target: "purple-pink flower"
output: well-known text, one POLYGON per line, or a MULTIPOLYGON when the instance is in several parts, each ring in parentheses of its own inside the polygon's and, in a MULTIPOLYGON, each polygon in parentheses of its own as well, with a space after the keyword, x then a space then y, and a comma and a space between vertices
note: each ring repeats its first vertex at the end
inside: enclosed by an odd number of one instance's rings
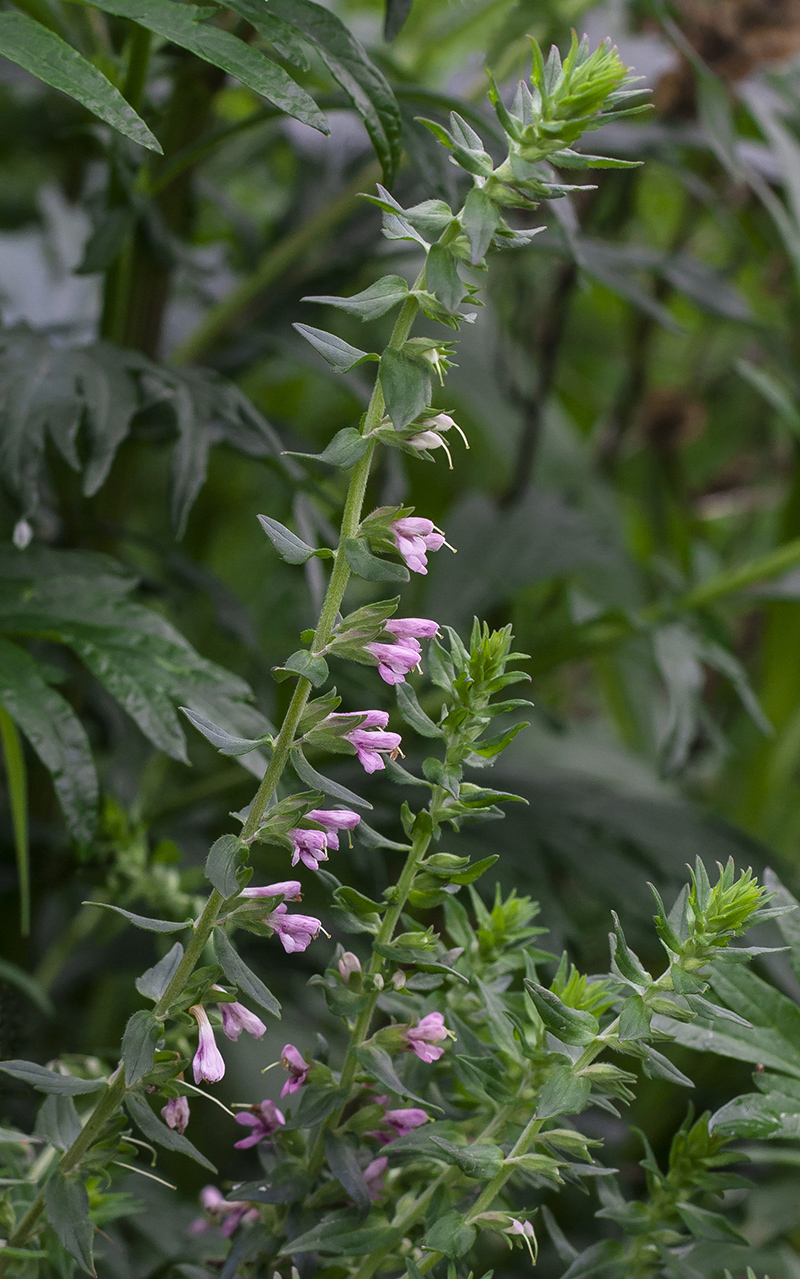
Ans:
POLYGON ((394 1129, 398 1137, 402 1137, 429 1121, 429 1117, 425 1111, 418 1108, 401 1108, 403 1109, 389 1110, 385 1111, 383 1119, 385 1123, 394 1129))
POLYGON ((193 1060, 194 1084, 204 1081, 215 1083, 223 1078, 225 1071, 225 1063, 217 1047, 212 1027, 205 1009, 200 1005, 193 1005, 188 1010, 197 1020, 199 1034, 198 1047, 193 1060))
POLYGON ((236 1122, 241 1125, 250 1128, 251 1132, 245 1137, 239 1141, 234 1143, 234 1149, 247 1149, 272 1136, 279 1128, 285 1124, 285 1117, 272 1100, 266 1100, 258 1105, 254 1106, 248 1111, 241 1112, 236 1115, 236 1122))
POLYGON ((183 1134, 188 1126, 190 1115, 188 1099, 184 1096, 170 1098, 162 1109, 161 1114, 168 1127, 175 1129, 178 1133, 183 1134))
POLYGON ((363 1170, 363 1176, 368 1188, 371 1200, 376 1200, 383 1191, 383 1176, 388 1165, 388 1159, 384 1156, 379 1156, 371 1161, 363 1170))
POLYGON ((321 830, 302 828, 290 829, 287 833, 293 844, 292 866, 296 865, 298 860, 311 870, 316 870, 320 861, 327 860, 327 848, 339 849, 338 831, 343 829, 352 830, 360 821, 359 815, 349 810, 312 810, 306 815, 307 819, 325 828, 321 830))
POLYGON ((423 575, 427 574, 427 551, 436 552, 445 542, 444 534, 428 519, 420 517, 410 516, 394 520, 390 526, 390 530, 394 536, 397 547, 408 568, 412 571, 423 575))
POLYGON ((434 620, 422 618, 398 618, 387 621, 383 628, 398 639, 426 639, 434 637, 439 631, 438 623, 434 620))
POLYGON ((299 914, 288 914, 286 905, 282 902, 274 911, 265 916, 264 921, 278 936, 286 953, 303 952, 317 936, 322 926, 320 919, 299 914))
POLYGON ((305 1060, 297 1048, 291 1044, 285 1044, 281 1054, 281 1064, 289 1076, 281 1091, 281 1096, 290 1095, 299 1090, 305 1083, 311 1067, 305 1060))
POLYGON ((327 860, 328 839, 325 831, 295 828, 286 832, 293 843, 292 867, 300 861, 309 869, 317 870, 320 861, 327 860))
POLYGON ((445 1026, 442 1013, 437 1012, 429 1014, 422 1018, 416 1027, 409 1027, 405 1034, 409 1047, 417 1056, 421 1060, 429 1064, 436 1061, 443 1055, 444 1049, 436 1045, 448 1037, 448 1032, 445 1026))
POLYGON ((421 655, 421 648, 417 639, 409 638, 394 643, 372 642, 365 644, 365 651, 372 655, 378 662, 378 670, 381 677, 387 684, 394 685, 405 682, 405 676, 420 665, 421 655))
MULTIPOLYGON (((209 1185, 201 1190, 200 1199, 204 1211, 220 1223, 222 1235, 230 1238, 240 1223, 259 1220, 259 1212, 249 1203, 241 1201, 228 1201, 216 1187, 209 1185)), ((190 1228, 191 1234, 199 1234, 208 1228, 207 1223, 202 1219, 197 1219, 190 1228)))
POLYGON ((289 900, 302 900, 301 885, 299 881, 291 880, 282 881, 259 887, 248 887, 241 890, 240 896, 249 899, 256 899, 274 897, 283 897, 289 900))
POLYGON ((359 815, 347 809, 339 809, 335 810, 311 810, 305 818, 325 827, 328 847, 339 850, 338 831, 343 830, 352 830, 358 825, 361 819, 359 815))
POLYGON ((266 1032, 266 1027, 259 1017, 254 1014, 242 1004, 238 1002, 224 1002, 217 1005, 222 1017, 222 1029, 227 1038, 236 1042, 244 1029, 253 1037, 259 1040, 266 1032))
POLYGON ((360 724, 344 735, 344 739, 348 741, 355 747, 358 758, 367 773, 371 773, 385 769, 385 762, 381 753, 388 753, 394 758, 399 750, 402 739, 398 733, 384 731, 388 722, 388 712, 371 710, 358 715, 363 719, 360 724))

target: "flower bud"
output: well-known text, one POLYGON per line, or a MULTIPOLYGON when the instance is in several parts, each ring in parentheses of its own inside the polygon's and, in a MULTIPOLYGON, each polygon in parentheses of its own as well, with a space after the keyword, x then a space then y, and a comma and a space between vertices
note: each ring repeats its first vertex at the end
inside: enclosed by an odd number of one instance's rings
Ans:
POLYGON ((351 975, 355 973, 361 973, 362 967, 358 958, 353 952, 345 951, 338 961, 338 968, 343 981, 348 982, 351 975))

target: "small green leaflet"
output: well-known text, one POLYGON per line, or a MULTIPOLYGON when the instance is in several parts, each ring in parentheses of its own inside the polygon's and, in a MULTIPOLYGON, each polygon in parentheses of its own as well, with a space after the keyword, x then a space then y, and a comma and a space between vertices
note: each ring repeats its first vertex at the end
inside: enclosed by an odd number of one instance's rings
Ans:
POLYGON ((160 933, 170 933, 180 931, 192 926, 192 920, 181 922, 165 921, 146 917, 133 913, 111 904, 97 901, 84 901, 82 905, 88 905, 112 911, 120 915, 133 925, 144 930, 160 933))
POLYGON ((130 1017, 125 1028, 122 1043, 122 1056, 126 1082, 129 1088, 133 1086, 153 1068, 156 1046, 164 1031, 162 1022, 158 1021, 149 1010, 139 1010, 130 1017))
POLYGON ((136 1093, 128 1093, 125 1099, 125 1104, 131 1116, 147 1139, 173 1151, 184 1154, 215 1174, 217 1169, 187 1138, 163 1123, 156 1117, 145 1098, 136 1093))
POLYGON ((324 305, 329 305, 341 310, 357 315, 364 321, 377 319, 399 303, 405 300, 409 293, 408 283, 399 275, 387 275, 361 292, 349 297, 342 297, 327 295, 303 297, 302 301, 324 305))
POLYGON ((430 377, 422 362, 401 351, 388 348, 380 358, 380 379, 388 413, 396 429, 401 430, 410 424, 427 406, 430 400, 430 377))
POLYGON ((240 886, 238 872, 246 857, 246 849, 234 835, 226 834, 217 839, 209 851, 205 865, 205 875, 224 899, 237 894, 240 886))
POLYGON ((333 438, 323 452, 319 454, 292 452, 291 456, 322 462, 343 469, 349 469, 363 456, 370 444, 368 437, 363 436, 357 429, 350 427, 341 429, 333 438))
POLYGON ((329 674, 328 665, 324 658, 305 649, 301 649, 290 655, 283 667, 273 667, 273 675, 279 682, 293 674, 305 678, 316 687, 320 687, 326 683, 329 674))
POLYGON ((455 312, 466 293, 466 289, 459 276, 452 252, 444 246, 436 243, 430 247, 426 260, 425 273, 426 286, 438 299, 448 312, 455 312))
POLYGON ((189 708, 181 706, 180 709, 193 725, 223 756, 238 756, 250 753, 264 745, 264 739, 247 739, 234 736, 213 723, 205 717, 193 711, 189 708))
POLYGON ((380 356, 357 349, 334 334, 296 322, 293 326, 297 332, 307 340, 336 372, 345 373, 364 361, 379 360, 380 356))
POLYGON ((391 560, 382 559, 372 554, 365 538, 345 538, 342 544, 342 549, 352 572, 368 581, 380 582, 387 581, 396 582, 409 580, 409 572, 406 567, 391 560))
POLYGON ((472 1246, 477 1234, 475 1226, 465 1226, 463 1212, 451 1211, 435 1221, 424 1236, 423 1242, 426 1247, 451 1258, 461 1257, 472 1246))
POLYGON ((581 1113, 588 1103, 590 1092, 590 1081, 584 1077, 577 1077, 570 1066, 556 1066, 547 1075, 539 1093, 536 1108, 536 1117, 543 1119, 562 1114, 572 1115, 581 1113))
POLYGON ((94 1228, 89 1219, 89 1201, 85 1185, 78 1175, 65 1176, 57 1168, 51 1175, 44 1189, 44 1201, 47 1218, 62 1245, 78 1263, 83 1272, 95 1277, 92 1252, 94 1228))
POLYGON ((5 11, 0 14, 0 53, 45 83, 65 93, 117 131, 147 149, 162 155, 162 147, 145 123, 127 102, 117 88, 91 63, 55 33, 23 13, 5 11))
POLYGON ((333 553, 326 549, 316 549, 310 546, 278 521, 263 515, 258 515, 259 522, 278 553, 283 560, 291 564, 301 564, 316 555, 323 557, 329 556, 333 553))
POLYGON ((214 947, 217 959, 227 979, 267 1011, 279 1018, 281 1005, 260 979, 245 963, 238 954, 224 930, 220 927, 214 932, 214 947))
POLYGON ((38 1112, 33 1133, 58 1149, 65 1151, 71 1146, 81 1132, 81 1125, 77 1110, 71 1096, 62 1094, 50 1094, 46 1099, 38 1112))
POLYGON ((487 195, 479 188, 475 187, 469 193, 464 204, 464 225, 471 248, 471 265, 477 265, 486 254, 500 219, 499 209, 487 195))
POLYGON ((324 1145, 326 1157, 331 1171, 348 1196, 355 1204, 362 1216, 367 1216, 371 1205, 370 1191, 361 1169, 355 1149, 347 1139, 327 1130, 324 1135, 324 1145))
POLYGON ((86 1080, 64 1075, 31 1062, 15 1059, 0 1062, 0 1070, 32 1086, 37 1090, 45 1093, 65 1095, 75 1095, 94 1092, 106 1086, 107 1080, 103 1079, 86 1080))
POLYGON ((135 985, 139 994, 156 1002, 162 997, 175 973, 184 953, 182 943, 176 942, 167 954, 155 965, 143 973, 140 977, 135 980, 135 985))
POLYGON ((396 685, 396 695, 398 708, 402 717, 406 723, 421 735, 427 738, 443 737, 443 732, 420 707, 415 691, 407 681, 396 685))

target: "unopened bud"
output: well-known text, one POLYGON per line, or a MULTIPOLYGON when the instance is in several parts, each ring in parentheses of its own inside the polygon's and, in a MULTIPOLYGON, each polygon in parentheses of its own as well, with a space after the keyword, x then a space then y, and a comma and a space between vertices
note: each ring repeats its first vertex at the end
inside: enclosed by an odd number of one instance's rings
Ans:
POLYGON ((406 974, 401 970, 397 970, 392 974, 391 983, 395 990, 399 991, 406 985, 406 974))
POLYGON ((384 980, 381 974, 378 973, 373 976, 372 980, 374 988, 378 991, 384 990, 384 980))
POLYGON ((343 981, 348 982, 350 977, 354 973, 361 973, 362 967, 358 958, 354 953, 347 951, 341 956, 338 962, 338 968, 343 981))

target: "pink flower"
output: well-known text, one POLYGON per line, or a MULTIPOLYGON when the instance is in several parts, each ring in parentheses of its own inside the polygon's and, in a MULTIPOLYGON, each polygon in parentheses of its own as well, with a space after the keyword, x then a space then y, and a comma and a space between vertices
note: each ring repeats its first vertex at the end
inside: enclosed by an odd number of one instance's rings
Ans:
POLYGON ((351 952, 344 952, 338 961, 338 970, 344 982, 348 982, 351 975, 362 972, 362 966, 357 956, 351 952))
POLYGON ((357 756, 367 774, 386 769, 383 754, 389 754, 393 759, 398 754, 402 738, 398 733, 382 731, 369 731, 357 728, 344 736, 355 747, 357 756))
POLYGON ((247 1149, 270 1137, 285 1123, 285 1117, 272 1100, 265 1100, 259 1105, 252 1107, 250 1111, 241 1112, 236 1115, 236 1122, 252 1130, 247 1136, 234 1144, 235 1149, 247 1149))
POLYGON ((301 900, 301 885, 299 881, 290 880, 275 883, 260 887, 248 887, 241 890, 240 896, 249 899, 256 899, 272 897, 283 897, 290 900, 301 900))
POLYGON ((317 870, 320 861, 327 860, 328 837, 324 831, 295 828, 286 832, 293 843, 292 867, 296 865, 299 859, 308 869, 317 870))
MULTIPOLYGON (((204 1211, 217 1220, 221 1226, 221 1233, 226 1237, 230 1237, 241 1223, 259 1220, 259 1212, 246 1202, 240 1201, 228 1201, 215 1186, 208 1185, 201 1191, 200 1198, 204 1211)), ((200 1233, 207 1227, 202 1219, 193 1223, 189 1233, 196 1234, 200 1233)))
POLYGON ((190 1115, 188 1100, 184 1095, 176 1098, 170 1098, 161 1111, 161 1115, 168 1127, 177 1130, 180 1135, 184 1133, 189 1123, 190 1115))
POLYGON ((337 810, 312 810, 307 814, 306 818, 324 827, 327 838, 327 846, 336 850, 339 848, 338 835, 339 830, 352 830, 358 825, 361 819, 359 815, 349 810, 341 809, 337 810))
POLYGON ((288 915, 286 904, 282 903, 264 918, 264 922, 278 935, 286 953, 301 952, 305 950, 312 940, 316 938, 321 928, 321 921, 317 918, 298 914, 288 915))
POLYGON ((194 1084, 204 1081, 215 1083, 223 1078, 225 1071, 225 1064, 216 1044, 212 1027, 205 1009, 200 1005, 194 1005, 187 1010, 197 1019, 199 1034, 198 1047, 193 1060, 194 1084))
POLYGON ((383 1191, 383 1176, 388 1165, 388 1159, 384 1156, 379 1156, 370 1162, 363 1170, 363 1175, 368 1188, 371 1199, 376 1200, 383 1191))
POLYGON ((412 571, 423 575, 427 574, 427 551, 437 551, 445 542, 444 534, 428 519, 411 516, 392 521, 390 529, 394 536, 398 549, 408 568, 412 571))
POLYGON ((398 1137, 402 1137, 429 1121, 429 1117, 425 1111, 418 1108, 404 1108, 384 1112, 384 1122, 394 1129, 398 1137))
POLYGON ((379 752, 385 752, 395 756, 399 751, 401 737, 397 733, 370 730, 385 730, 389 717, 388 712, 376 710, 369 710, 365 712, 356 712, 333 714, 327 717, 332 727, 340 728, 353 718, 358 721, 352 730, 343 734, 345 740, 350 742, 355 748, 360 762, 368 773, 384 769, 386 765, 379 752))
POLYGON ((284 1069, 290 1074, 281 1091, 281 1096, 291 1095, 297 1091, 305 1084, 310 1068, 308 1064, 295 1046, 288 1044, 283 1047, 281 1055, 281 1063, 284 1069))
POLYGON ((529 1221, 522 1222, 521 1220, 512 1217, 509 1224, 504 1233, 513 1237, 519 1237, 527 1248, 531 1257, 532 1264, 536 1264, 538 1246, 533 1226, 529 1221))
POLYGON ((387 621, 384 625, 384 629, 399 639, 426 639, 434 637, 439 631, 438 623, 431 619, 417 618, 400 618, 387 621))
POLYGON ((225 1002, 217 1005, 222 1017, 222 1029, 227 1038, 236 1042, 244 1029, 253 1037, 259 1040, 266 1032, 266 1026, 256 1015, 239 1002, 225 1002))
POLYGON ((410 1048, 420 1060, 429 1064, 436 1061, 443 1055, 444 1049, 437 1046, 439 1042, 447 1038, 448 1034, 442 1014, 437 1011, 422 1018, 417 1027, 408 1029, 405 1034, 410 1048))
POLYGON ((365 645, 365 651, 371 654, 378 662, 379 675, 389 685, 404 683, 406 674, 420 665, 421 653, 420 643, 416 639, 411 638, 395 643, 372 642, 365 645))

